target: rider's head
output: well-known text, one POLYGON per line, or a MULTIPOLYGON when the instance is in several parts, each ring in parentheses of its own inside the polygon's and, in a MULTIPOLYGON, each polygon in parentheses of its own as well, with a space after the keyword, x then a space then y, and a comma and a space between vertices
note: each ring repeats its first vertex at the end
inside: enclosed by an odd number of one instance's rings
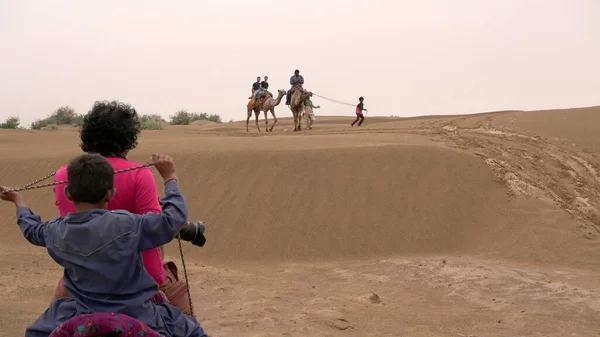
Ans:
POLYGON ((362 97, 363 96, 359 97, 359 101, 361 101, 361 102, 365 99, 362 97))
POLYGON ((264 81, 267 81, 268 80, 268 76, 264 76, 264 81))
POLYGON ((65 193, 68 199, 72 201, 76 205, 84 203, 104 207, 111 199, 114 194, 114 169, 107 159, 99 154, 83 154, 72 159, 67 167, 68 181, 65 189, 65 193))
POLYGON ((257 78, 257 82, 260 82, 260 78, 261 80, 260 76, 258 77, 257 78))
POLYGON ((298 69, 297 68, 294 72, 295 75, 299 75, 299 73, 300 73, 298 69))
POLYGON ((104 155, 119 155, 126 156, 129 150, 134 149, 137 145, 137 138, 140 131, 140 125, 137 113, 135 109, 127 104, 115 101, 110 102, 104 101, 95 103, 93 107, 84 118, 83 124, 80 132, 81 148, 84 152, 93 153, 98 153, 104 155))

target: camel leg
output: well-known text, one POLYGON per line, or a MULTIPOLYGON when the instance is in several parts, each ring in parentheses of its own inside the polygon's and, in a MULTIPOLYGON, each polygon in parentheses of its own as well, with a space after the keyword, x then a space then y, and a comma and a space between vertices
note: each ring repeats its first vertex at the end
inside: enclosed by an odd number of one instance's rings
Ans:
POLYGON ((268 114, 267 110, 264 110, 265 124, 266 132, 267 132, 271 131, 269 130, 268 119, 268 114))
POLYGON ((259 116, 259 112, 255 111, 255 120, 256 126, 259 132, 261 132, 258 121, 259 116))
POLYGON ((248 128, 249 120, 252 114, 252 110, 251 109, 247 111, 247 119, 246 126, 247 132, 249 132, 248 128))
POLYGON ((297 113, 293 113, 294 119, 294 130, 295 132, 298 131, 298 115, 297 113))
POLYGON ((270 132, 272 132, 274 127, 277 122, 277 118, 275 114, 274 109, 271 109, 270 112, 271 113, 274 120, 272 126, 270 128, 270 132))

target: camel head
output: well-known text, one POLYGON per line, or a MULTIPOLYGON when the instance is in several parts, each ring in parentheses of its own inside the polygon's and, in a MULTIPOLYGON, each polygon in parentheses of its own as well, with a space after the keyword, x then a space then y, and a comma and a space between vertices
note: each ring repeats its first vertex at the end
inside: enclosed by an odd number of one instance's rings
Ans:
POLYGON ((301 96, 302 100, 307 100, 305 99, 311 98, 309 97, 313 94, 311 92, 305 89, 302 89, 302 94, 301 96))
POLYGON ((307 90, 303 88, 301 89, 297 89, 294 93, 292 97, 292 104, 294 105, 296 105, 303 104, 301 103, 310 97, 310 92, 307 90))
POLYGON ((286 93, 286 90, 279 89, 278 92, 278 96, 279 96, 283 97, 286 93))

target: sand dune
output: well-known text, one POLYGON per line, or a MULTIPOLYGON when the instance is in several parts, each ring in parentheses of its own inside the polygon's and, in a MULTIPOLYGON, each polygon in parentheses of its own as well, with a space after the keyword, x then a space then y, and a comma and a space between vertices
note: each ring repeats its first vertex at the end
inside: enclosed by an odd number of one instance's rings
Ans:
MULTIPOLYGON (((208 243, 203 248, 184 245, 196 309, 209 334, 222 336, 595 336, 600 330, 600 288, 597 281, 600 264, 600 194, 598 122, 599 107, 566 110, 493 112, 473 115, 402 118, 369 117, 362 128, 349 128, 352 118, 319 116, 312 132, 294 133, 291 118, 280 118, 273 133, 258 133, 252 120, 247 134, 244 122, 168 127, 164 130, 144 132, 130 158, 144 162, 149 152, 164 152, 174 155, 193 219, 206 220, 208 243)), ((46 306, 60 271, 43 250, 27 244, 14 224, 14 209, 6 204, 0 208, 3 224, 0 228, 0 289, 10 293, 0 307, 0 336, 19 334, 46 306)), ((1 153, 4 160, 0 173, 2 184, 21 185, 50 173, 79 152, 77 132, 13 130, 0 132, 1 153)), ((50 188, 24 192, 32 208, 47 218, 57 215, 50 188)), ((178 248, 174 242, 167 249, 169 256, 178 260, 178 248)), ((265 131, 262 115, 258 125, 265 131)))

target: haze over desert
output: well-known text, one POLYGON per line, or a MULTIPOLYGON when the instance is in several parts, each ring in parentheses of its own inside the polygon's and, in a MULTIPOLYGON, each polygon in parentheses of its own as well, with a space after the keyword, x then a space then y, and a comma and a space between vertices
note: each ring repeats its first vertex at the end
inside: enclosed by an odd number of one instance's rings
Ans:
MULTIPOLYGON (((168 153, 175 158, 183 192, 189 203, 191 220, 205 220, 207 243, 202 248, 183 243, 194 307, 200 321, 211 336, 596 336, 600 333, 599 240, 599 214, 598 107, 561 110, 497 112, 456 116, 431 116, 412 118, 368 117, 360 129, 348 127, 348 118, 318 116, 313 130, 294 133, 291 118, 281 118, 274 133, 245 132, 245 121, 168 127, 163 130, 143 131, 137 148, 128 155, 132 161, 146 162, 149 152, 168 153)), ((0 235, 0 289, 6 299, 0 303, 1 336, 19 335, 46 308, 61 270, 42 248, 28 244, 15 224, 14 205, 2 204, 0 235)), ((26 130, 0 130, 3 164, 0 169, 3 185, 20 186, 54 171, 80 152, 77 128, 52 131, 26 130)), ((31 208, 47 219, 57 215, 51 187, 22 192, 31 208)), ((166 257, 181 266, 176 240, 168 245, 166 257)), ((159 195, 164 195, 163 187, 157 184, 159 195)))

